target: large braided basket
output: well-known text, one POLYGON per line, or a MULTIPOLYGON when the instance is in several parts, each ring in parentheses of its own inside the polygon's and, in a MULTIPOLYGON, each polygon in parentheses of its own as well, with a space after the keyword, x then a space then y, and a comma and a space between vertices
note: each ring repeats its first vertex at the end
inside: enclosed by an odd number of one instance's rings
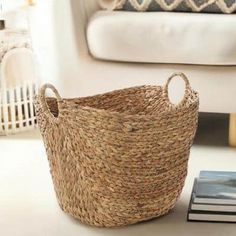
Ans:
POLYGON ((64 211, 88 224, 105 227, 111 227, 131 224, 163 215, 169 212, 174 206, 183 188, 187 171, 189 154, 197 126, 199 101, 197 93, 191 89, 189 82, 184 74, 174 74, 164 87, 156 86, 143 86, 128 88, 90 97, 69 99, 62 99, 55 88, 51 85, 47 84, 42 87, 35 101, 37 116, 40 129, 45 145, 48 157, 55 190, 60 206, 64 211), (168 86, 172 78, 177 75, 184 79, 186 86, 184 98, 178 105, 171 104, 168 98, 168 86), (52 89, 57 98, 46 98, 45 93, 46 88, 52 89))

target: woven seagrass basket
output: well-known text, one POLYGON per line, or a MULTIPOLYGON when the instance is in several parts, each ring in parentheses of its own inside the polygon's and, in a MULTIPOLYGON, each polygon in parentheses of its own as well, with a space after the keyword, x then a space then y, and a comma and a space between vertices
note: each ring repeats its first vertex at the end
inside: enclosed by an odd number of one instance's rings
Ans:
POLYGON ((90 97, 67 99, 62 99, 55 88, 51 85, 47 84, 42 87, 35 101, 38 122, 45 145, 50 165, 55 191, 61 208, 69 214, 87 224, 105 227, 112 227, 130 224, 164 215, 172 209, 180 195, 185 181, 190 150, 197 126, 199 101, 197 93, 191 89, 189 82, 184 74, 173 74, 164 87, 156 86, 143 86, 128 88, 90 97), (177 106, 170 103, 168 96, 168 86, 172 78, 178 75, 185 80, 186 86, 184 98, 177 106), (57 98, 44 97, 46 88, 52 89, 57 98))

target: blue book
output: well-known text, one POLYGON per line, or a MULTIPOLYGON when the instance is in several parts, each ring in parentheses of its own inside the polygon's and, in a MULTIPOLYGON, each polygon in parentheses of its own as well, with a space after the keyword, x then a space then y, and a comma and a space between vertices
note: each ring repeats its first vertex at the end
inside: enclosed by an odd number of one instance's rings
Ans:
POLYGON ((236 172, 214 171, 201 171, 200 174, 199 178, 197 179, 194 196, 194 203, 212 204, 229 205, 236 205, 236 172))
POLYGON ((200 180, 196 178, 194 182, 194 184, 189 206, 187 217, 187 220, 190 221, 211 222, 217 222, 232 223, 236 223, 236 205, 227 205, 221 204, 223 205, 216 204, 196 203, 194 203, 195 194, 197 183, 200 180))

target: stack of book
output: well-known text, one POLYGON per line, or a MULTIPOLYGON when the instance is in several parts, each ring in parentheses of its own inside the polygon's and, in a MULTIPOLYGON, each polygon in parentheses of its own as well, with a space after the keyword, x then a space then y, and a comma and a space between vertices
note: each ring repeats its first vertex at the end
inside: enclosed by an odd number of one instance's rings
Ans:
POLYGON ((188 221, 199 221, 222 222, 236 222, 236 172, 210 171, 201 171, 199 177, 195 179, 191 198, 189 206, 188 215, 188 221))

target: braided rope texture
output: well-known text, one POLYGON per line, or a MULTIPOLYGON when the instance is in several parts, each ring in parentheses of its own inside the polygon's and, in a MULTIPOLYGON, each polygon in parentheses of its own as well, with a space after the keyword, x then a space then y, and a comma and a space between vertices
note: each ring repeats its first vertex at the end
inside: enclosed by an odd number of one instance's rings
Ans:
POLYGON ((194 12, 217 13, 221 13, 230 14, 236 12, 236 0, 99 0, 103 3, 102 6, 106 8, 112 6, 113 9, 137 11, 166 11, 187 12, 194 12))
POLYGON ((178 107, 171 104, 167 98, 165 88, 158 86, 138 86, 89 97, 69 99, 62 99, 58 101, 54 98, 38 95, 35 100, 36 111, 39 125, 46 149, 56 194, 61 209, 72 216, 87 224, 103 227, 114 227, 132 224, 167 214, 174 206, 180 195, 186 179, 189 154, 197 126, 199 101, 197 92, 186 88, 186 98, 178 107), (52 115, 51 117, 44 110, 48 108, 52 115), (48 105, 43 104, 44 100, 48 105))

